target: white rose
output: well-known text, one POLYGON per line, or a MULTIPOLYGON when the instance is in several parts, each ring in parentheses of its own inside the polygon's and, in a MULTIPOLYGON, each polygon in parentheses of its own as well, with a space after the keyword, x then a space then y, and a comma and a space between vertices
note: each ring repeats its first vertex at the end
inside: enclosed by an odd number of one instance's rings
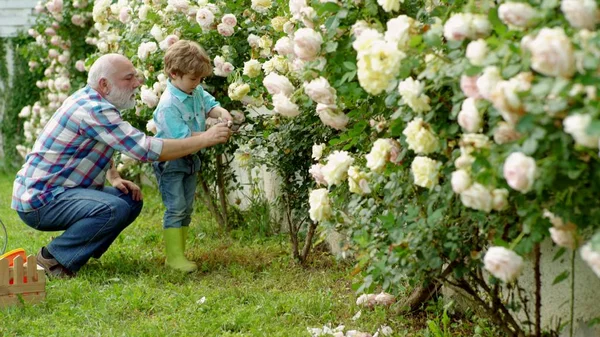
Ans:
POLYGON ((382 293, 377 294, 375 298, 376 303, 380 305, 388 306, 394 303, 395 301, 395 297, 392 295, 388 293, 380 292, 382 293))
POLYGON ((150 34, 155 38, 157 42, 161 42, 164 38, 163 31, 161 27, 157 25, 154 25, 151 29, 150 34))
POLYGON ((251 48, 259 48, 260 40, 261 40, 260 37, 254 34, 250 34, 247 39, 248 42, 251 48))
POLYGON ((336 98, 336 92, 334 88, 332 88, 326 78, 320 77, 316 79, 304 84, 304 90, 307 95, 314 101, 318 103, 327 104, 335 104, 336 98))
POLYGON ((472 19, 469 14, 463 13, 457 13, 452 15, 444 25, 444 35, 448 40, 455 41, 461 41, 469 37, 474 35, 473 28, 471 24, 472 19))
POLYGON ((600 253, 594 250, 593 249, 591 243, 588 243, 582 247, 580 251, 582 259, 589 265, 597 276, 600 277, 600 253))
POLYGON ((400 7, 400 2, 402 2, 405 0, 377 0, 377 3, 383 8, 385 12, 399 11, 400 7))
POLYGON ((386 23, 387 29, 385 35, 385 40, 396 44, 398 48, 403 49, 407 47, 411 37, 411 33, 416 30, 415 24, 415 20, 405 15, 401 15, 396 18, 391 19, 386 23))
POLYGON ((290 55, 294 53, 294 46, 293 41, 288 37, 286 36, 281 38, 275 43, 274 50, 280 55, 285 56, 290 55))
POLYGON ((373 171, 377 172, 381 172, 385 166, 386 163, 389 159, 392 148, 392 144, 389 139, 379 139, 375 141, 369 154, 366 155, 366 166, 373 171))
POLYGON ((586 130, 590 124, 592 119, 591 115, 587 114, 576 114, 578 113, 567 116, 563 121, 563 125, 564 131, 572 136, 576 143, 576 144, 591 148, 598 148, 600 138, 595 136, 591 136, 587 134, 586 130))
POLYGON ((273 94, 273 100, 274 110, 278 113, 284 116, 289 117, 295 117, 299 115, 300 111, 298 106, 290 100, 290 98, 283 93, 273 94))
POLYGON ((534 159, 525 155, 520 152, 515 152, 510 154, 504 163, 503 170, 504 177, 510 187, 523 193, 529 192, 533 186, 536 177, 537 167, 534 159))
POLYGON ((466 56, 470 63, 476 66, 482 66, 488 52, 488 49, 486 41, 482 39, 478 39, 478 40, 470 42, 467 47, 466 52, 466 56))
POLYGON ((484 268, 497 278, 505 282, 511 282, 519 276, 523 268, 523 259, 514 252, 503 247, 490 247, 487 252, 484 258, 484 268))
POLYGON ((327 157, 327 163, 322 169, 323 174, 328 186, 335 185, 339 185, 347 176, 347 171, 354 161, 354 159, 345 151, 335 151, 327 157))
POLYGON ((251 4, 251 8, 256 11, 260 13, 265 13, 272 7, 272 3, 271 0, 252 0, 251 4))
POLYGON ((460 126, 467 132, 479 132, 483 125, 483 120, 481 114, 478 109, 476 105, 476 100, 473 98, 468 98, 463 102, 461 110, 458 115, 457 119, 460 126))
POLYGON ((415 185, 430 189, 438 184, 439 174, 439 168, 442 164, 440 162, 433 160, 427 157, 418 156, 414 158, 414 159, 411 165, 411 171, 413 175, 415 185))
POLYGON ((562 0, 561 5, 561 9, 566 18, 573 27, 593 31, 599 19, 599 15, 596 0, 562 0))
POLYGON ((328 126, 338 130, 345 130, 346 126, 350 119, 342 112, 338 110, 336 105, 330 105, 318 103, 316 109, 318 115, 323 123, 328 126))
POLYGON ((462 75, 461 78, 460 85, 461 89, 465 95, 467 97, 476 99, 481 97, 478 90, 477 85, 478 76, 471 76, 462 75))
POLYGON ((513 2, 507 2, 500 5, 498 9, 498 15, 501 21, 506 24, 510 26, 519 27, 525 28, 530 26, 535 23, 538 16, 536 9, 532 8, 529 4, 520 2, 517 3, 513 2))
POLYGON ((159 98, 152 90, 145 86, 143 86, 141 90, 141 98, 142 102, 148 106, 149 108, 153 108, 154 107, 158 104, 159 98))
POLYGON ((371 192, 370 188, 368 184, 368 177, 366 173, 362 172, 355 166, 350 166, 348 172, 348 176, 349 192, 361 195, 367 194, 371 192))
POLYGON ((331 215, 332 210, 330 203, 327 189, 322 188, 311 191, 309 198, 309 202, 310 206, 309 213, 311 219, 316 222, 320 222, 328 219, 331 215))
POLYGON ((451 183, 453 191, 458 194, 463 193, 466 189, 470 187, 472 183, 471 177, 467 171, 463 169, 458 170, 453 172, 451 178, 451 183))
POLYGON ((214 13, 207 8, 200 8, 196 13, 196 20, 199 25, 204 29, 210 29, 211 26, 214 22, 215 18, 214 13))
POLYGON ((232 100, 237 101, 241 101, 243 97, 244 97, 250 92, 250 88, 249 84, 241 82, 234 82, 229 85, 228 90, 228 95, 232 100))
POLYGON ((179 37, 176 35, 171 34, 171 35, 166 36, 164 40, 159 43, 159 48, 164 51, 165 51, 171 46, 178 41, 179 41, 179 37))
POLYGON ((289 96, 294 92, 295 88, 287 77, 272 72, 263 79, 263 84, 271 95, 276 95, 274 94, 282 93, 287 96, 289 96))
POLYGON ((492 209, 497 211, 501 211, 507 208, 508 206, 508 201, 507 199, 509 194, 508 190, 501 188, 503 189, 496 189, 492 190, 492 209))
POLYGON ((531 66, 535 71, 547 76, 552 76, 568 78, 572 77, 576 71, 575 64, 575 57, 572 44, 570 40, 561 27, 554 28, 544 28, 538 33, 536 37, 530 40, 525 46, 531 54, 531 66))
POLYGON ((291 15, 292 13, 293 18, 297 20, 301 18, 301 14, 303 9, 308 6, 306 0, 290 0, 289 3, 289 7, 291 15))
POLYGON ((474 183, 460 194, 460 199, 464 206, 477 210, 480 210, 488 213, 492 210, 493 204, 493 198, 492 194, 488 188, 478 183, 474 183))
POLYGON ((222 23, 232 27, 235 27, 237 23, 237 19, 236 19, 235 15, 231 14, 226 14, 221 18, 222 23))
POLYGON ((153 119, 151 119, 147 122, 146 127, 147 131, 152 132, 150 133, 156 134, 157 132, 157 127, 153 119))
POLYGON ((480 95, 487 100, 491 100, 491 95, 494 90, 496 86, 502 79, 499 69, 496 67, 492 66, 485 68, 482 75, 476 80, 477 89, 480 95))
POLYGON ((146 60, 148 56, 158 50, 158 45, 154 42, 142 42, 138 48, 138 56, 140 60, 146 60))
POLYGON ((18 115, 18 117, 22 118, 26 118, 30 116, 31 114, 31 106, 26 106, 24 107, 23 107, 18 115))
POLYGON ((234 27, 231 26, 223 23, 221 23, 217 25, 217 30, 220 35, 227 37, 233 35, 234 31, 234 27))
POLYGON ((243 74, 251 78, 254 78, 260 75, 262 66, 260 62, 258 60, 252 59, 244 63, 244 67, 243 74))
POLYGON ((553 242, 559 246, 571 249, 573 250, 577 248, 578 244, 578 239, 576 231, 576 227, 574 224, 570 223, 567 225, 559 228, 557 227, 552 227, 548 229, 551 235, 553 242))
POLYGON ((424 83, 418 80, 415 80, 409 77, 399 83, 398 91, 402 97, 402 101, 410 107, 417 113, 429 111, 431 108, 429 105, 430 99, 424 92, 424 83))
POLYGON ((416 118, 410 122, 402 132, 405 136, 410 149, 414 151, 418 154, 428 154, 437 151, 439 145, 439 141, 436 135, 431 130, 429 124, 423 121, 422 118, 416 118))
POLYGON ((319 160, 321 157, 325 148, 325 144, 314 144, 312 147, 312 158, 316 160, 319 160))
POLYGON ((300 28, 295 34, 293 39, 294 45, 294 52, 298 58, 304 61, 311 61, 315 59, 318 55, 320 51, 323 40, 321 34, 312 29, 308 28, 300 28))
POLYGON ((324 178, 324 176, 322 172, 323 165, 318 163, 313 165, 310 167, 309 172, 317 184, 318 186, 323 185, 327 185, 327 183, 324 178))

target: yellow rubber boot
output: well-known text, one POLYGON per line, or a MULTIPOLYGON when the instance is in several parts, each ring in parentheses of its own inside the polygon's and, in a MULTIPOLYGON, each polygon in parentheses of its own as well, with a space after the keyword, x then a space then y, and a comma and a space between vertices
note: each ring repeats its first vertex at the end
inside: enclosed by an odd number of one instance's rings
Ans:
POLYGON ((173 269, 185 272, 192 272, 198 269, 197 265, 193 262, 186 259, 184 255, 184 243, 182 239, 183 232, 182 228, 168 228, 163 231, 166 251, 166 260, 165 265, 173 269))

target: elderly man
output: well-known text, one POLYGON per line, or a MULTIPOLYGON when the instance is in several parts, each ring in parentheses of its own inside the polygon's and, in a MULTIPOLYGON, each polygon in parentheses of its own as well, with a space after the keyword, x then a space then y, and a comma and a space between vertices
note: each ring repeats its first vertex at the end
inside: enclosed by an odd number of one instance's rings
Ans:
POLYGON ((109 54, 100 57, 90 68, 88 76, 88 85, 71 95, 55 113, 43 129, 15 180, 11 206, 28 226, 41 231, 65 231, 37 253, 38 264, 44 268, 49 276, 58 278, 71 277, 92 257, 98 258, 106 251, 122 230, 134 221, 142 209, 142 195, 139 187, 132 182, 121 178, 112 163, 111 158, 115 150, 140 161, 164 161, 183 157, 210 146, 226 142, 231 134, 226 124, 219 124, 198 135, 182 139, 160 139, 147 136, 122 119, 120 110, 134 108, 137 89, 140 85, 134 66, 126 57, 116 54, 109 54), (105 180, 109 181, 113 187, 105 186, 105 180))

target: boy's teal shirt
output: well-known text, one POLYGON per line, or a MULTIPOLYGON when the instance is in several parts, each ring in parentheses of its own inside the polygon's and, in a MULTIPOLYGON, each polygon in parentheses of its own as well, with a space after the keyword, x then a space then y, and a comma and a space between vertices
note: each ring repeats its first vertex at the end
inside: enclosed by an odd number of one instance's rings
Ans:
POLYGON ((205 131, 205 122, 209 111, 215 107, 220 105, 211 94, 207 93, 201 86, 196 87, 192 93, 188 94, 177 88, 168 80, 166 89, 163 93, 156 109, 153 114, 153 118, 157 128, 157 133, 155 137, 160 138, 181 139, 191 136, 192 132, 200 132, 205 131))

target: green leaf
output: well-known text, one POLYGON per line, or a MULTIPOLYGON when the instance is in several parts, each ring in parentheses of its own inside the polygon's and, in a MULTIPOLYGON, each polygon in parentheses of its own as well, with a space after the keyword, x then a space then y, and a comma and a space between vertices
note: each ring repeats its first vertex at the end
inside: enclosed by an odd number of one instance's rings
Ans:
POLYGON ((564 271, 555 278, 552 284, 553 285, 555 285, 563 281, 568 278, 570 274, 569 271, 564 271))
POLYGON ((600 120, 593 120, 588 126, 586 130, 586 132, 588 135, 595 136, 600 136, 600 120))
POLYGON ((552 260, 554 262, 560 258, 566 252, 566 248, 562 247, 561 247, 554 256, 552 260))
POLYGON ((504 24, 499 18, 497 8, 493 8, 489 10, 488 18, 489 20, 492 25, 493 28, 496 33, 501 36, 505 35, 507 28, 504 24))
POLYGON ((505 78, 509 78, 514 76, 520 72, 522 66, 519 64, 513 64, 506 67, 502 70, 502 76, 505 78))
POLYGON ((343 64, 344 67, 349 70, 356 70, 357 68, 356 63, 354 62, 344 61, 343 64))
POLYGON ((331 2, 328 2, 321 6, 318 6, 316 10, 316 11, 319 16, 322 16, 327 12, 337 13, 339 11, 340 7, 340 6, 335 3, 331 2))

